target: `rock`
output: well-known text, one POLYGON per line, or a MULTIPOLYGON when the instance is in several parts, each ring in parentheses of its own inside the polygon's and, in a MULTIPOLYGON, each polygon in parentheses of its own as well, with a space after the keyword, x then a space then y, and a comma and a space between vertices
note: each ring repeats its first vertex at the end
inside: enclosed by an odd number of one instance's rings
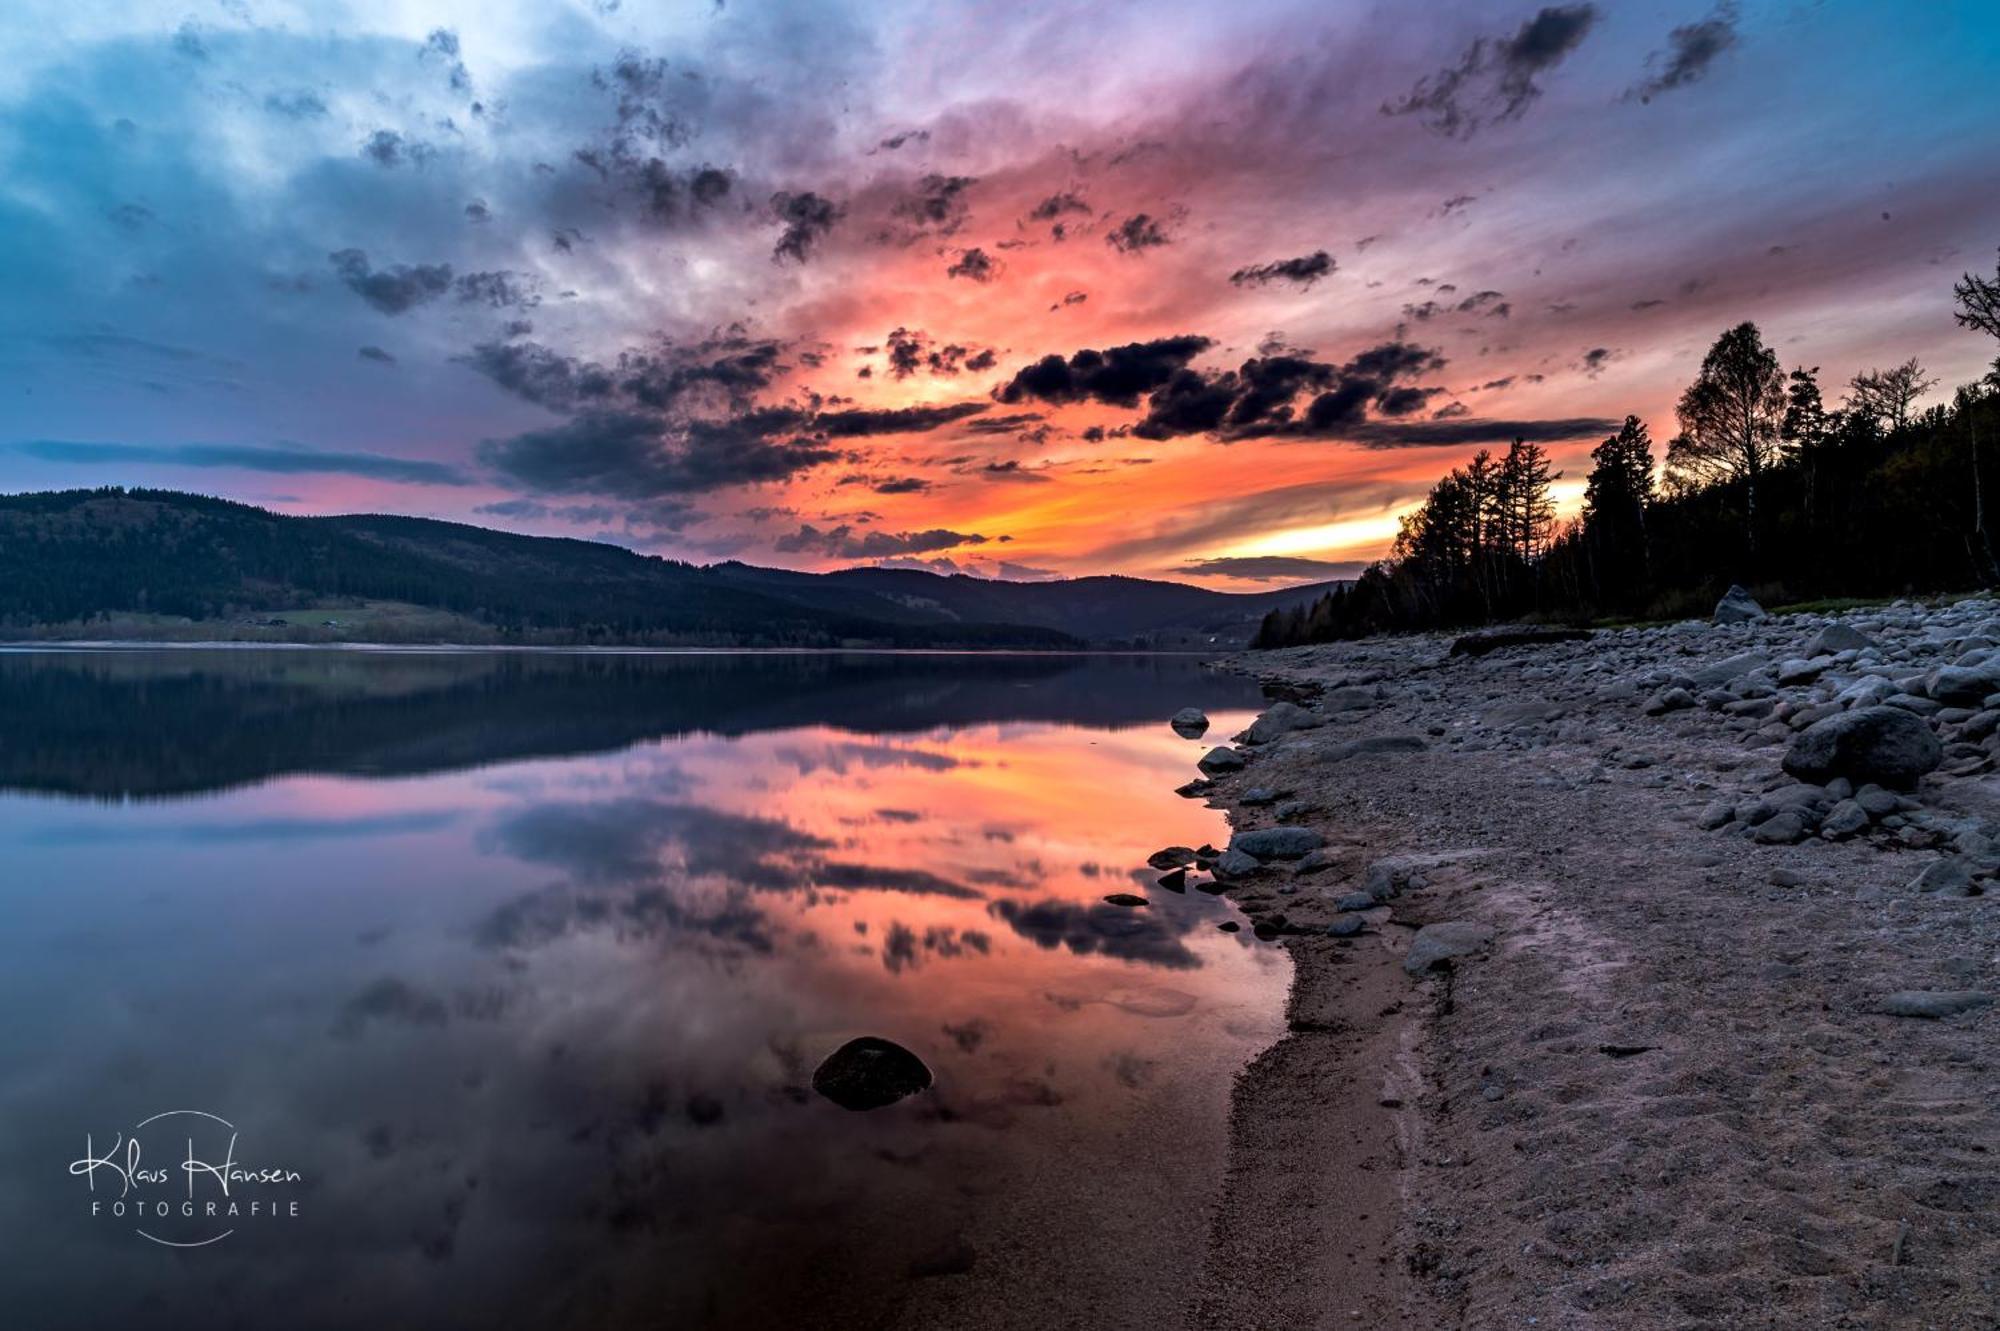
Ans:
POLYGON ((1768 613, 1750 595, 1741 585, 1732 585, 1715 607, 1712 618, 1715 624, 1739 624, 1765 619, 1768 613))
POLYGON ((1294 869, 1295 874, 1300 874, 1318 872, 1337 867, 1338 856, 1331 848, 1323 847, 1309 853, 1295 864, 1294 869))
POLYGON ((1988 661, 1971 666, 1949 665, 1933 671, 1925 680, 1925 692, 1928 698, 1941 705, 1980 706, 1985 698, 2000 689, 2000 661, 1988 661))
POLYGON ((1874 784, 1865 784, 1858 789, 1853 798, 1871 818, 1881 818, 1897 813, 1902 805, 1902 799, 1894 793, 1874 784))
POLYGON ((816 1092, 850 1112, 881 1108, 932 1086, 932 1072, 915 1053, 891 1041, 876 1037, 859 1037, 844 1044, 821 1063, 813 1074, 812 1087, 816 1092))
POLYGON ((1835 655, 1843 651, 1859 651, 1879 645, 1865 634, 1843 623, 1833 623, 1822 629, 1805 648, 1804 655, 1809 658, 1835 655))
POLYGON ((1363 931, 1365 923, 1359 916, 1347 915, 1335 920, 1326 926, 1325 932, 1330 936, 1337 938, 1354 937, 1363 931))
POLYGON ((1214 791, 1214 782, 1204 779, 1197 779, 1186 783, 1176 788, 1175 793, 1184 798, 1204 798, 1214 791))
POLYGON ((1907 990, 1888 994, 1879 1003, 1876 1010, 1890 1016, 1932 1019, 1939 1019, 1986 1006, 1994 1001, 1991 995, 1975 990, 1936 991, 1907 990))
POLYGON ((1323 724, 1321 718, 1292 702, 1279 701, 1262 713, 1243 734, 1238 737, 1240 741, 1252 744, 1264 744, 1298 730, 1315 728, 1323 724))
POLYGON ((1336 902, 1336 909, 1341 912, 1365 911, 1374 908, 1378 903, 1377 898, 1369 892, 1361 891, 1344 895, 1336 902))
POLYGON ((1895 707, 1873 706, 1823 719, 1797 735, 1783 761, 1784 770, 1803 781, 1822 782, 1837 777, 1901 788, 1913 787, 1920 777, 1936 768, 1944 756, 1942 746, 1923 719, 1895 707))
POLYGON ((1228 920, 1219 923, 1217 926, 1218 930, 1228 933, 1235 933, 1239 931, 1241 926, 1238 921, 1228 920))
POLYGON ((1163 871, 1183 867, 1195 862, 1198 853, 1192 848, 1177 845, 1166 847, 1151 854, 1147 861, 1150 867, 1163 871))
POLYGON ((1256 872, 1262 868, 1261 862, 1245 852, 1233 848, 1226 851, 1215 861, 1212 871, 1217 879, 1225 881, 1242 878, 1256 872))
POLYGON ((1777 668, 1777 678, 1779 685, 1792 686, 1813 683, 1823 672, 1823 666, 1815 661, 1803 659, 1790 659, 1780 663, 1777 668))
POLYGON ((1646 703, 1643 710, 1647 715, 1662 715, 1696 707, 1696 698, 1685 688, 1676 687, 1663 690, 1646 703))
POLYGON ((1284 801, 1278 804, 1273 811, 1273 815, 1281 822, 1293 822, 1306 816, 1312 812, 1313 806, 1309 800, 1295 799, 1284 801))
POLYGON ((1145 897, 1130 893, 1121 893, 1106 894, 1102 899, 1105 903, 1118 907, 1133 908, 1149 907, 1150 903, 1145 897))
POLYGON ((1231 839, 1230 849, 1263 860, 1276 859, 1295 860, 1324 845, 1324 837, 1311 829, 1299 827, 1277 827, 1236 833, 1231 839))
POLYGON ((1855 799, 1845 799, 1838 802, 1822 821, 1819 829, 1822 836, 1833 840, 1845 839, 1867 828, 1870 820, 1867 812, 1855 799))
POLYGON ((1213 774, 1241 771, 1247 765, 1244 756, 1232 749, 1225 747, 1216 747, 1207 752, 1196 765, 1205 772, 1213 774))
POLYGON ((1592 636, 1587 630, 1532 627, 1511 627, 1484 631, 1463 636, 1455 640, 1449 652, 1450 656, 1482 656, 1497 649, 1519 646, 1539 646, 1587 640, 1592 636))
POLYGON ((1185 738, 1197 738, 1204 735, 1209 726, 1209 720, 1204 711, 1195 707, 1186 707, 1176 712, 1170 719, 1170 727, 1178 734, 1185 738))
POLYGON ((1269 788, 1258 786, 1243 791, 1236 799, 1239 804, 1252 807, 1260 807, 1275 803, 1278 797, 1277 792, 1269 788))
POLYGON ((1423 751, 1428 746, 1422 737, 1411 734, 1391 734, 1361 739, 1337 746, 1326 752, 1325 762, 1338 762, 1362 756, 1423 751))
POLYGON ((1184 893, 1187 885, 1187 868, 1176 868, 1158 877, 1155 885, 1164 890, 1177 893, 1184 893))
POLYGON ((1319 709, 1327 714, 1366 709, 1376 706, 1380 700, 1376 689, 1358 686, 1348 686, 1330 690, 1318 700, 1319 709))
POLYGON ((1773 659, 1761 653, 1750 652, 1736 655, 1711 663, 1696 670, 1687 679, 1693 688, 1707 689, 1719 686, 1770 667, 1773 659))
POLYGON ((1425 925, 1420 929, 1403 961, 1403 969, 1412 976, 1421 976, 1435 968, 1484 951, 1493 943, 1494 931, 1490 926, 1467 921, 1453 921, 1425 925))
POLYGON ((1970 874, 1956 859, 1939 859, 1928 865, 1907 884, 1911 890, 1922 893, 1936 893, 1954 897, 1967 895, 1971 884, 1970 874))
POLYGON ((1735 806, 1730 800, 1718 799, 1705 806, 1697 818, 1697 827, 1702 830, 1710 831, 1718 829, 1735 820, 1735 806))
POLYGON ((1760 844, 1775 845, 1791 845, 1803 840, 1807 833, 1806 821, 1797 810, 1786 810, 1771 817, 1755 826, 1751 833, 1751 838, 1760 844))

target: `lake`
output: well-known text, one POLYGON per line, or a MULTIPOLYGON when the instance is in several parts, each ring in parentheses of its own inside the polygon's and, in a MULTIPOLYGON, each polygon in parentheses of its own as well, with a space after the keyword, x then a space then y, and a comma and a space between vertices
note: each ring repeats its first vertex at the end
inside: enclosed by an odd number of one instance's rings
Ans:
POLYGON ((1242 728, 1260 702, 1254 684, 1181 657, 108 649, 0 651, 0 1122, 0 1280, 15 1327, 326 1327, 1044 1326, 1177 1321, 1204 1254, 1208 1210, 1223 1177, 1230 1078, 1280 1032, 1289 965, 1281 949, 1217 927, 1237 914, 1217 896, 1158 887, 1151 851, 1227 838, 1221 814, 1173 794, 1207 744, 1242 728), (810 1090, 815 1066, 852 1036, 900 1042, 933 1069, 933 1088, 871 1112, 849 1112, 810 1090), (1187 704, 1210 711, 1208 741, 1178 738, 1165 719, 1187 704))

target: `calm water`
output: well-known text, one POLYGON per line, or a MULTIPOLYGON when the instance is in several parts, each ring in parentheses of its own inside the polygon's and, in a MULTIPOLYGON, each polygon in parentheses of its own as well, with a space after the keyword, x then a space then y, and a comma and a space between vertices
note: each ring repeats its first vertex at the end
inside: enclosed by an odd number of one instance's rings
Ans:
POLYGON ((1215 897, 1153 888, 1148 852, 1225 836, 1220 815, 1172 795, 1201 750, 1163 724, 1176 707, 1203 704, 1226 735, 1257 705, 1251 686, 1177 658, 493 654, 221 651, 0 652, 0 1282, 11 1327, 472 1327, 1093 1325, 1114 1305, 1171 1321, 1204 1250, 1204 1208, 1220 1178, 1229 1076, 1279 1032, 1287 964, 1279 951, 1214 927, 1233 912, 1215 897), (934 1090, 873 1113, 847 1113, 807 1089, 819 1059, 861 1033, 899 1040, 936 1070, 934 1090), (270 1181, 205 1172, 229 1158, 270 1181), (1148 895, 1143 910, 1103 904, 1119 890, 1148 895))

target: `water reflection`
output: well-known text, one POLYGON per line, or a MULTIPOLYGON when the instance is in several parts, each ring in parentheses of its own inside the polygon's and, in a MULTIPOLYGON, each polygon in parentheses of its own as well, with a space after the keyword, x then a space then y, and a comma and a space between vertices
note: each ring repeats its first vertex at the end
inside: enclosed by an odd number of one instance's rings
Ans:
POLYGON ((1198 1211, 1217 1180, 1229 1073, 1275 1033, 1284 979, 1281 954, 1214 929, 1229 909, 1211 896, 1158 889, 1148 852, 1221 835, 1216 815, 1172 796, 1198 750, 1161 723, 1177 706, 1207 705, 1225 730, 1248 717, 1250 690, 1177 659, 943 657, 657 657, 153 652, 0 656, 0 784, 0 854, 8 865, 0 1004, 30 1018, 0 1027, 0 1232, 11 1236, 23 1325, 318 1326, 1048 1325, 1175 1317, 1202 1243, 1198 1211), (63 1172, 84 1138, 183 1105, 227 1113, 257 1158, 290 1160, 308 1176, 301 1219, 248 1226, 212 1249, 168 1253, 89 1213, 80 1183, 63 1172), (883 1035, 919 1052, 938 1075, 934 1090, 870 1114, 845 1113, 807 1090, 817 1060, 854 1035, 883 1035))

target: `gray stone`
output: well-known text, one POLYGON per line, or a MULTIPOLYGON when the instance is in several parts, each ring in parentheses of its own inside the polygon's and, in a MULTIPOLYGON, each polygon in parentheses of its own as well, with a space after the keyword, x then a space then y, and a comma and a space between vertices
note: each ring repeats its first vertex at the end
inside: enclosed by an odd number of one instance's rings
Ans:
POLYGON ((1882 818, 1898 812, 1904 802, 1898 795, 1875 784, 1865 784, 1856 791, 1854 799, 1871 818, 1882 818))
POLYGON ((1195 738, 1204 734, 1210 723, 1204 711, 1199 708, 1187 707, 1176 712, 1170 720, 1170 727, 1177 733, 1187 738, 1195 738))
POLYGON ((1878 705, 1844 713, 1819 721, 1797 735, 1783 761, 1784 770, 1803 781, 1822 782, 1836 777, 1902 788, 1912 787, 1924 775, 1937 767, 1943 756, 1942 746, 1925 722, 1908 711, 1878 705))
POLYGON ((1715 607, 1712 618, 1715 624, 1736 624, 1761 620, 1767 617, 1767 613, 1741 585, 1732 585, 1715 607))
POLYGON ((1261 860, 1277 859, 1296 860, 1324 845, 1324 836, 1308 828, 1298 827, 1276 827, 1235 833, 1231 839, 1230 848, 1261 860))
POLYGON ((1336 907, 1341 912, 1365 911, 1374 908, 1378 903, 1376 898, 1369 892, 1363 891, 1346 894, 1337 900, 1336 907))
POLYGON ((1804 655, 1809 658, 1834 655, 1843 651, 1857 651, 1879 646, 1872 638, 1846 624, 1837 622, 1828 625, 1819 632, 1806 647, 1804 655))
POLYGON ((1428 746, 1422 737, 1411 734, 1390 734, 1362 739, 1339 745, 1326 752, 1325 762, 1345 761, 1356 757, 1424 751, 1428 746))
POLYGON ((1359 916, 1347 915, 1328 924, 1325 931, 1329 936, 1339 938, 1352 937, 1362 932, 1366 924, 1359 916))
POLYGON ((1824 837, 1831 839, 1844 839, 1866 829, 1870 820, 1866 811, 1855 799, 1845 799, 1837 803, 1821 822, 1819 830, 1824 837))
POLYGON ((1741 677, 1768 668, 1772 663, 1771 657, 1762 653, 1750 652, 1729 657, 1696 669, 1689 677, 1692 687, 1704 689, 1714 688, 1741 677))
POLYGON ((1980 706, 1986 697, 2000 689, 2000 662, 1988 661, 1974 666, 1944 666, 1932 672, 1925 681, 1925 691, 1929 698, 1940 704, 1980 706))
POLYGON ((1279 803, 1272 812, 1280 822, 1291 822, 1307 816, 1314 808, 1309 800, 1295 799, 1279 803))
POLYGON ((1971 884, 1970 875, 1961 863, 1953 859, 1939 859, 1928 865, 1907 884, 1912 890, 1922 893, 1935 893, 1947 896, 1966 896, 1971 884))
POLYGON ((1276 791, 1266 787, 1256 786, 1243 791, 1237 798, 1238 803, 1247 806, 1256 807, 1274 804, 1279 797, 1276 791))
POLYGON ((1321 718, 1292 702, 1281 700, 1261 714, 1238 739, 1253 744, 1265 744, 1297 730, 1314 728, 1323 724, 1321 718))
POLYGON ((1207 752, 1197 763, 1200 769, 1210 774, 1242 771, 1247 764, 1243 755, 1228 747, 1216 747, 1207 752))
POLYGON ((1211 871, 1216 879, 1225 881, 1243 878, 1262 869, 1260 861, 1245 852, 1231 848, 1216 859, 1211 871))
POLYGON ((1887 1015, 1916 1018, 1940 1019, 1989 1005, 1994 1001, 1991 995, 1975 990, 1936 991, 1907 990, 1889 994, 1880 1001, 1876 1010, 1887 1015))
POLYGON ((1777 669, 1777 680, 1780 685, 1789 686, 1807 684, 1816 680, 1823 671, 1824 667, 1821 663, 1804 659, 1790 659, 1780 663, 1777 669))
POLYGON ((1351 686, 1329 690, 1318 699, 1318 707, 1322 712, 1335 713, 1373 708, 1380 700, 1376 689, 1368 687, 1351 686))
POLYGON ((1657 694, 1646 703, 1643 709, 1646 715, 1662 715, 1692 708, 1696 705, 1696 699, 1687 689, 1675 687, 1664 690, 1657 694))
POLYGON ((1403 961, 1403 969, 1412 976, 1420 976, 1440 965, 1447 965, 1459 959, 1477 955, 1490 947, 1494 939, 1494 930, 1489 926, 1473 922, 1453 921, 1425 925, 1418 931, 1410 949, 1403 961))
POLYGON ((1797 810, 1786 810, 1755 826, 1751 833, 1752 839, 1760 844, 1775 845, 1791 845, 1803 840, 1807 832, 1806 821, 1797 810))
POLYGON ((1722 827, 1735 820, 1735 806, 1731 801, 1724 799, 1714 800, 1702 810, 1697 819, 1697 826, 1702 830, 1711 831, 1722 827))

